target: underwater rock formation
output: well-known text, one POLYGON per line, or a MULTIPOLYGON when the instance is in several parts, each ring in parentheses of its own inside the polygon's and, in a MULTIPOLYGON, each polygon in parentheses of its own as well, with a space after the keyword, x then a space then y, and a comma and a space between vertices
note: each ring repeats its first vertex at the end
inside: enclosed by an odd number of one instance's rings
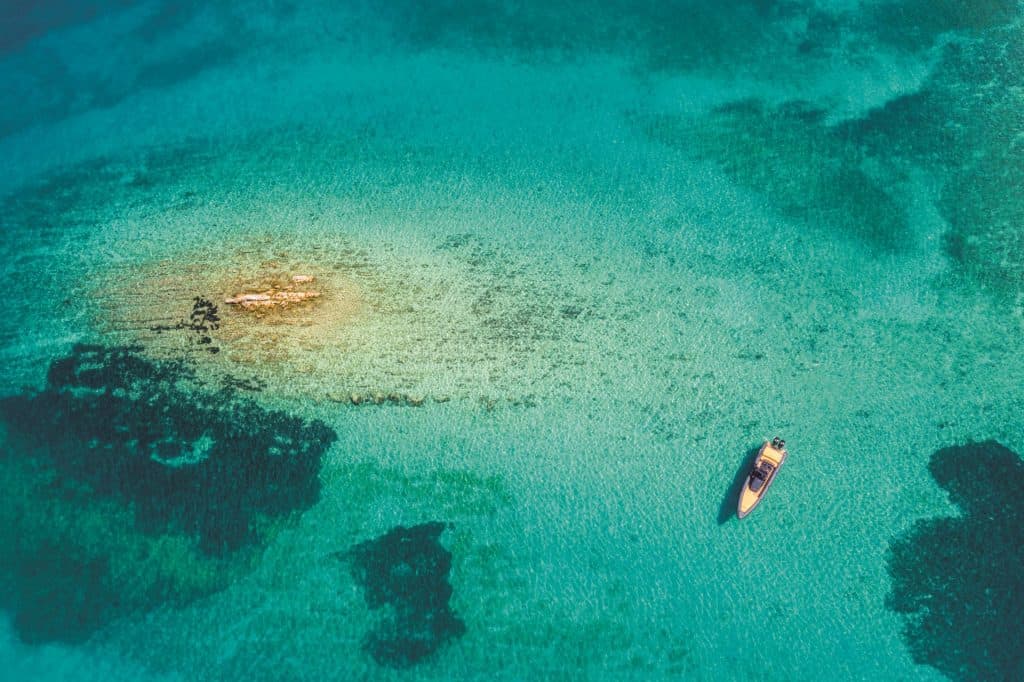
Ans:
POLYGON ((933 454, 928 468, 938 484, 948 491, 950 500, 962 510, 962 516, 922 520, 892 543, 888 565, 893 587, 886 606, 905 617, 904 638, 916 662, 931 666, 953 679, 1018 680, 1024 678, 1024 580, 1020 577, 1024 560, 1024 505, 1020 493, 1024 472, 1022 457, 993 441, 942 449, 933 454))
POLYGON ((99 627, 119 616, 167 605, 181 605, 222 588, 247 565, 252 552, 239 551, 260 544, 288 514, 308 508, 319 498, 321 457, 337 436, 326 425, 264 409, 230 389, 205 390, 184 361, 156 361, 144 356, 140 347, 74 346, 71 355, 51 363, 46 388, 0 400, 0 412, 7 429, 0 480, 8 491, 0 501, 3 542, 0 563, 5 589, 0 601, 14 612, 14 626, 24 641, 84 641, 99 627))
MULTIPOLYGON (((336 392, 329 392, 327 398, 334 402, 350 404, 354 406, 367 405, 391 405, 419 407, 423 406, 426 400, 424 396, 393 392, 373 391, 366 393, 353 392, 349 394, 344 394, 336 392)), ((443 400, 434 398, 438 402, 443 402, 443 400)))
POLYGON ((462 636, 466 626, 449 607, 452 587, 448 580, 453 555, 438 540, 448 524, 433 522, 408 528, 399 525, 379 538, 354 545, 345 556, 350 561, 353 578, 364 588, 366 604, 373 610, 389 605, 393 610, 375 630, 367 634, 363 643, 364 648, 378 664, 399 668, 409 667, 432 653, 450 640, 462 636))

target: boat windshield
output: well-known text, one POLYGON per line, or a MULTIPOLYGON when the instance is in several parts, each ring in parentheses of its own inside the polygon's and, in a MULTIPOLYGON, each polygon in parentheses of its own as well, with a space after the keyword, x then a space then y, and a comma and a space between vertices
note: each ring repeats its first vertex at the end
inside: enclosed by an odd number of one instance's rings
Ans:
POLYGON ((769 464, 764 462, 753 470, 750 475, 749 484, 751 491, 756 493, 760 491, 774 468, 769 464))

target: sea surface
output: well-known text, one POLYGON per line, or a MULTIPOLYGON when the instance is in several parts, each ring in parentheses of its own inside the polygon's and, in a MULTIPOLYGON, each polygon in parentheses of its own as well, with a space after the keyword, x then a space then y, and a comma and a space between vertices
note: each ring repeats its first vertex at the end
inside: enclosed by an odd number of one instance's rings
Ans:
POLYGON ((1024 680, 1024 159, 1024 5, 1014 0, 498 0, 425 2, 9 0, 0 7, 0 612, 0 678, 15 680, 988 680, 1024 680), (742 522, 733 513, 751 453, 777 435, 791 454, 760 507, 742 522))

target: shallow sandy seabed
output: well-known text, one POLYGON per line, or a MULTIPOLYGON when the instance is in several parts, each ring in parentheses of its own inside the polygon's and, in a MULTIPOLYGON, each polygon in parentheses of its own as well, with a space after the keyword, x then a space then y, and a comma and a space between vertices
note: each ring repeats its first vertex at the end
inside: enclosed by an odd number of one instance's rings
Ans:
MULTIPOLYGON (((450 523, 440 540, 452 553, 452 606, 467 632, 415 668, 417 678, 629 678, 928 679, 938 674, 912 660, 886 598, 891 588, 885 552, 916 519, 957 513, 927 471, 928 455, 948 445, 991 438, 1024 453, 1019 238, 1000 165, 1016 106, 1010 58, 941 61, 932 47, 950 27, 985 45, 1009 4, 1001 1, 973 21, 954 3, 935 4, 882 2, 885 27, 856 3, 736 3, 721 17, 709 10, 672 46, 646 45, 645 37, 675 35, 658 2, 609 31, 599 11, 574 40, 562 37, 575 5, 539 9, 504 31, 497 2, 480 14, 393 6, 370 29, 347 14, 311 3, 273 13, 186 8, 148 23, 184 35, 181 51, 138 49, 150 67, 111 84, 106 61, 71 69, 35 112, 45 125, 34 132, 20 112, 2 122, 24 133, 0 141, 16 170, 0 214, 0 282, 12 296, 0 324, 5 392, 43 383, 47 365, 79 340, 143 344, 157 358, 191 358, 201 379, 237 388, 261 403, 327 421, 339 437, 322 466, 320 502, 281 528, 245 575, 203 601, 114 622, 80 650, 6 648, 5 655, 44 666, 95 654, 88 667, 112 680, 120 658, 180 678, 311 679, 403 676, 375 665, 359 642, 378 620, 336 554, 403 524, 450 523), (761 509, 743 524, 728 519, 726 492, 746 451, 780 432, 793 454, 761 509), (222 303, 229 296, 283 282, 295 274, 314 275, 321 298, 261 316, 222 303), (169 328, 188 318, 197 296, 217 304, 220 325, 202 332, 169 328), (728 30, 744 19, 727 43, 705 50, 699 40, 728 30), (976 150, 988 151, 971 169, 950 171, 976 150), (901 20, 932 16, 920 30, 901 20), (981 62, 1005 77, 972 71, 981 62)), ((119 24, 76 28, 5 67, 47 81, 55 57, 133 34, 119 24)), ((1001 33, 991 52, 1013 55, 1001 33)), ((18 91, 44 91, 26 76, 18 91)))

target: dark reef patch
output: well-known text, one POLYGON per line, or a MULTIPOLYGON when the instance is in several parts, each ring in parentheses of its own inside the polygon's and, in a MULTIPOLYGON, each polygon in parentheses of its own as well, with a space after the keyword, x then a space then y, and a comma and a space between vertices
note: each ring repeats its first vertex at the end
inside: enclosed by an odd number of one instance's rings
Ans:
POLYGON ((23 641, 30 643, 41 643, 54 640, 76 643, 86 640, 89 634, 116 617, 120 604, 113 596, 117 594, 116 586, 109 585, 110 566, 106 558, 101 556, 90 556, 77 547, 54 543, 48 540, 38 544, 32 553, 23 557, 14 570, 14 582, 17 588, 13 601, 14 627, 23 641))
POLYGON ((893 586, 886 606, 905 617, 904 638, 916 662, 931 666, 953 679, 1024 680, 1024 576, 1024 504, 1020 489, 1024 480, 1024 462, 1019 455, 993 441, 943 449, 933 454, 928 468, 938 484, 948 491, 950 500, 962 510, 962 516, 919 520, 907 533, 893 541, 888 564, 893 586))
MULTIPOLYGON (((94 2, 46 0, 39 8, 37 3, 15 2, 14 12, 0 7, 0 56, 8 56, 17 65, 16 76, 10 80, 10 100, 20 104, 0 112, 0 136, 16 133, 29 126, 57 121, 93 108, 113 107, 142 90, 171 87, 231 62, 264 33, 246 20, 244 14, 232 7, 193 2, 153 3, 148 11, 119 11, 140 4, 125 0, 94 2), (116 78, 106 72, 105 65, 89 59, 76 59, 76 51, 62 48, 65 40, 85 54, 106 49, 114 43, 136 58, 119 60, 116 78), (118 15, 98 31, 74 31, 75 24, 84 24, 104 15, 118 15), (174 5, 164 11, 159 5, 174 5), (211 37, 197 42, 199 36, 211 37)), ((268 13, 276 10, 272 4, 266 8, 268 13)))
POLYGON ((59 473, 89 485, 96 494, 133 505, 140 524, 149 532, 172 530, 198 535, 204 550, 214 553, 233 550, 253 540, 253 516, 276 516, 311 506, 318 499, 320 458, 336 437, 330 427, 262 408, 227 391, 210 392, 195 388, 197 381, 189 366, 179 361, 155 361, 142 356, 140 347, 107 347, 78 344, 69 356, 51 363, 45 390, 0 400, 0 412, 12 431, 48 457, 59 473))
POLYGON ((206 141, 194 140, 172 147, 154 147, 116 157, 98 157, 54 169, 43 175, 29 179, 26 183, 0 198, 0 228, 7 235, 21 238, 10 240, 12 246, 23 240, 50 239, 58 244, 72 240, 79 246, 90 237, 93 229, 129 212, 136 216, 146 216, 190 206, 196 198, 191 180, 198 173, 216 172, 217 151, 206 141))
POLYGON ((942 93, 927 84, 922 89, 887 101, 883 106, 869 111, 863 117, 843 122, 836 126, 837 134, 849 140, 851 144, 863 145, 873 155, 916 160, 933 165, 954 162, 963 145, 962 126, 949 126, 943 112, 947 104, 942 93))
POLYGON ((990 152, 954 172, 942 191, 939 206, 949 225, 945 243, 947 255, 969 275, 1016 300, 1018 304, 1024 302, 1024 201, 1018 189, 1024 186, 1024 143, 998 152, 990 152))
POLYGON ((327 426, 263 408, 230 389, 206 390, 187 362, 148 359, 139 347, 109 347, 82 344, 51 364, 45 389, 0 399, 0 412, 8 435, 1 456, 6 494, 0 501, 5 550, 0 553, 0 601, 14 612, 14 623, 24 641, 84 641, 97 628, 117 617, 166 605, 181 605, 224 587, 231 577, 246 569, 256 551, 283 521, 318 501, 321 458, 337 436, 327 426))
POLYGON ((448 525, 438 521, 410 527, 397 526, 379 538, 355 545, 344 556, 350 561, 353 578, 364 588, 366 603, 372 610, 390 606, 392 611, 364 640, 364 648, 378 664, 399 668, 409 667, 430 655, 447 642, 464 634, 466 625, 449 607, 453 589, 448 580, 453 555, 440 543, 440 536, 448 525))
POLYGON ((196 336, 192 340, 212 353, 217 353, 219 348, 211 345, 213 340, 210 333, 220 327, 220 319, 217 306, 207 299, 198 296, 193 299, 193 307, 188 320, 182 320, 174 325, 158 325, 150 327, 151 331, 159 332, 177 330, 188 330, 194 332, 196 336))

